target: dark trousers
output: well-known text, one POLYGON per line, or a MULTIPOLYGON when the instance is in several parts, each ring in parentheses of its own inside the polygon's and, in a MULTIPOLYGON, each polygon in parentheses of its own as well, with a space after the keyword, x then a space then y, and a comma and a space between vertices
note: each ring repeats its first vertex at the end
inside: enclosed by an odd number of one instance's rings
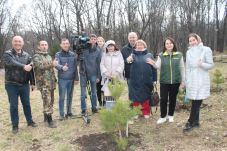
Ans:
POLYGON ((199 121, 199 117, 200 107, 202 103, 203 100, 192 100, 192 105, 191 109, 190 118, 189 117, 188 121, 191 125, 195 125, 193 124, 197 121, 199 121))
POLYGON ((30 90, 29 89, 29 84, 28 84, 24 86, 13 85, 5 84, 5 88, 7 92, 8 96, 8 98, 10 105, 10 112, 12 125, 18 125, 19 123, 18 106, 18 96, 20 96, 20 99, 22 104, 25 117, 26 117, 27 123, 29 123, 33 122, 31 112, 30 102, 29 97, 30 90))
POLYGON ((160 94, 161 100, 160 104, 161 110, 161 118, 162 118, 166 117, 167 113, 167 108, 168 98, 169 96, 169 110, 168 114, 169 116, 173 116, 174 114, 176 103, 176 99, 178 92, 180 83, 172 84, 164 84, 160 83, 160 94))
POLYGON ((96 92, 98 100, 100 106, 103 106, 104 105, 104 101, 102 104, 102 97, 101 92, 102 94, 101 89, 102 88, 101 81, 103 79, 99 79, 101 80, 96 84, 96 92))

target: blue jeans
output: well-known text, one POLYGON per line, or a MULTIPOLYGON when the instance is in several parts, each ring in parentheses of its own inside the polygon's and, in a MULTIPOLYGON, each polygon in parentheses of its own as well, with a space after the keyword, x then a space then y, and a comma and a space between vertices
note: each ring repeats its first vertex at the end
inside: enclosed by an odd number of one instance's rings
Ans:
POLYGON ((71 113, 71 109, 73 94, 74 87, 72 88, 73 80, 70 80, 58 78, 59 92, 59 111, 60 115, 64 115, 64 104, 66 89, 67 91, 67 112, 68 114, 71 113), (72 93, 70 97, 71 90, 72 89, 72 93))
MULTIPOLYGON (((96 78, 97 76, 96 75, 88 77, 88 79, 90 82, 91 91, 91 95, 92 109, 96 109, 97 105, 96 90, 96 78)), ((87 79, 84 79, 86 78, 82 75, 80 75, 80 79, 81 93, 81 110, 86 110, 86 105, 84 96, 86 96, 86 91, 87 79)))
POLYGON ((28 123, 32 123, 33 121, 31 113, 31 110, 29 96, 30 93, 29 84, 28 84, 24 86, 13 85, 5 84, 5 88, 7 92, 8 96, 8 98, 10 105, 10 112, 12 125, 18 125, 19 123, 18 106, 18 96, 20 96, 20 99, 23 106, 24 115, 25 115, 27 122, 28 123))

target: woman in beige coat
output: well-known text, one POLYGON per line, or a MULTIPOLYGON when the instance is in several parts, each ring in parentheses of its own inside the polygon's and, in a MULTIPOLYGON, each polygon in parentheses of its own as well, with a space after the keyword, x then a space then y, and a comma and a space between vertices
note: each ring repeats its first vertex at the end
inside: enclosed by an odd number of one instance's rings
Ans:
POLYGON ((103 55, 101 59, 100 68, 102 79, 101 85, 102 84, 103 86, 104 82, 104 80, 107 76, 108 79, 112 79, 113 76, 118 76, 119 80, 123 80, 124 62, 123 56, 122 55, 118 47, 116 46, 114 41, 110 40, 105 43, 105 45, 106 53, 103 53, 103 55))

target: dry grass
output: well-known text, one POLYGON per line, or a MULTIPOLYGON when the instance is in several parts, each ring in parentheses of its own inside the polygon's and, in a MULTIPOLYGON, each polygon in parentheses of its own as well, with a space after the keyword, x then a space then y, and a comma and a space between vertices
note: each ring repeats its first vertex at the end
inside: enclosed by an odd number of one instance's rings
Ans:
MULTIPOLYGON (((146 148, 146 150, 227 150, 227 104, 226 99, 227 95, 226 91, 227 87, 227 83, 221 84, 222 91, 215 93, 211 93, 211 98, 204 101, 203 103, 208 104, 208 107, 201 109, 201 114, 200 118, 201 122, 201 128, 196 128, 192 131, 186 133, 182 131, 189 116, 189 111, 183 110, 179 112, 175 112, 174 123, 165 122, 165 123, 158 125, 156 122, 160 115, 160 111, 154 116, 147 120, 142 117, 135 121, 133 125, 130 125, 130 132, 137 133, 141 133, 143 145, 139 148, 131 146, 131 150, 143 150, 140 148, 146 148)), ((52 129, 47 127, 47 123, 43 123, 42 105, 42 101, 40 93, 38 90, 31 92, 31 104, 33 119, 39 126, 35 128, 28 127, 24 116, 21 103, 19 103, 19 116, 20 118, 19 131, 16 135, 11 133, 11 124, 8 98, 4 86, 4 75, 0 75, 0 125, 1 129, 0 134, 0 150, 63 150, 61 151, 70 150, 79 150, 82 148, 77 144, 70 144, 70 142, 82 136, 96 133, 103 133, 98 114, 91 116, 91 122, 88 126, 82 119, 75 119, 60 121, 56 121, 57 129, 52 129)), ((79 86, 75 86, 72 108, 73 113, 80 114, 81 110, 80 107, 80 90, 79 86)), ((211 79, 213 76, 212 74, 216 68, 220 69, 225 77, 227 76, 227 64, 216 63, 214 68, 210 72, 211 79)), ((58 88, 55 92, 55 100, 53 117, 57 120, 59 116, 58 103, 58 88)), ((123 98, 127 99, 128 94, 126 89, 123 98)), ((88 100, 89 106, 90 109, 90 100, 88 100)))

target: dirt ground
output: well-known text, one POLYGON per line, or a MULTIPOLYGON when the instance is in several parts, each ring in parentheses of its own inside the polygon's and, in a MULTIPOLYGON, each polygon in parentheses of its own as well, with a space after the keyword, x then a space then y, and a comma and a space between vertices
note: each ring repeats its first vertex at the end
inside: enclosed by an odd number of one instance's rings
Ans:
MULTIPOLYGON (((109 135, 110 134, 104 133, 100 134, 92 134, 88 136, 83 136, 79 138, 78 138, 74 141, 71 142, 72 144, 77 143, 81 145, 80 151, 98 151, 102 150, 109 151, 117 151, 119 150, 116 145, 116 143, 112 141, 109 135)), ((141 139, 139 134, 137 134, 129 133, 129 137, 132 139, 128 142, 128 146, 125 150, 129 151, 130 150, 131 150, 130 146, 139 147, 142 145, 141 139)))

